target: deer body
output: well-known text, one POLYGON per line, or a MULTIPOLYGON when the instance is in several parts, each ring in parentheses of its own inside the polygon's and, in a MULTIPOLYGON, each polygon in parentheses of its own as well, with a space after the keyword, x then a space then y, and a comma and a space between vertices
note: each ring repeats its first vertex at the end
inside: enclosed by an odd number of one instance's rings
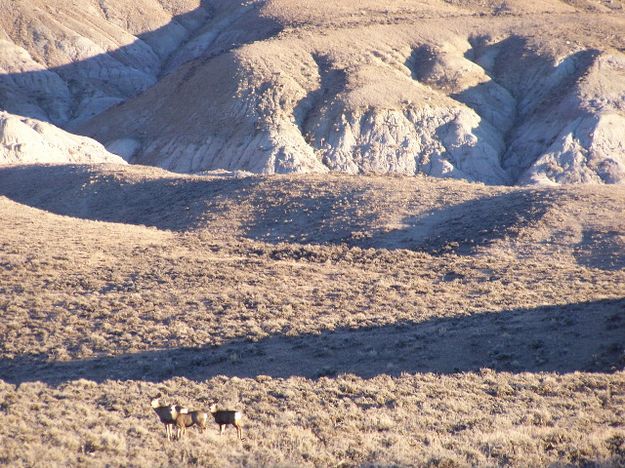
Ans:
POLYGON ((179 406, 174 405, 166 406, 160 405, 159 398, 160 400, 160 395, 151 400, 151 406, 158 416, 161 422, 165 425, 166 431, 166 436, 168 440, 171 440, 173 436, 173 431, 174 425, 179 414, 186 413, 188 410, 179 406))
MULTIPOLYGON (((179 440, 186 431, 186 428, 195 425, 199 427, 201 432, 202 432, 206 429, 208 421, 208 413, 201 411, 190 411, 188 412, 180 411, 176 418, 175 422, 177 427, 177 432, 176 436, 179 440)), ((183 408, 177 407, 181 409, 183 408)))
POLYGON ((210 411, 215 421, 219 426, 220 430, 220 434, 223 433, 224 428, 228 425, 232 425, 236 428, 238 437, 241 441, 242 439, 241 435, 242 431, 241 427, 242 413, 238 411, 228 410, 218 410, 216 405, 211 405, 210 411))

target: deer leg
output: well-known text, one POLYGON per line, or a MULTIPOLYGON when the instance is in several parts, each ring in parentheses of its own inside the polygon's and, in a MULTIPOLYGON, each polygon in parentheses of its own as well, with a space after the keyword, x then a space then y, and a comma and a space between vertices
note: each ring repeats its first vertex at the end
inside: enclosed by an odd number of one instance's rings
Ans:
POLYGON ((241 429, 240 425, 239 425, 235 423, 234 425, 237 431, 237 433, 239 440, 242 440, 241 431, 242 433, 241 429))

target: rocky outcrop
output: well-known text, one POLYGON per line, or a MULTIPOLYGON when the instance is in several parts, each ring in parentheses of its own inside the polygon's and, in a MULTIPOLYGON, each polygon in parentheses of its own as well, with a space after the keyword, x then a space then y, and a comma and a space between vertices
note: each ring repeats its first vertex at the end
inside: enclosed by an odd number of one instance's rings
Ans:
POLYGON ((614 113, 602 113, 578 118, 565 127, 557 137, 552 145, 532 163, 530 167, 518 179, 519 184, 554 183, 625 183, 625 142, 623 136, 625 129, 625 116, 614 113))
POLYGON ((4 13, 0 19, 0 109, 50 122, 71 130, 107 109, 121 103, 153 86, 160 77, 192 59, 217 54, 243 43, 277 32, 278 26, 271 21, 259 22, 252 27, 256 5, 253 1, 244 6, 228 1, 199 2, 191 0, 182 0, 174 3, 143 0, 128 2, 117 0, 73 3, 62 0, 44 1, 38 0, 18 1, 0 0, 0 8, 4 13))
POLYGON ((0 49, 0 106, 14 113, 50 121, 94 138, 131 163, 154 165, 183 173, 219 169, 272 173, 338 171, 353 174, 422 174, 494 184, 623 183, 623 160, 625 100, 625 40, 620 32, 625 28, 625 14, 618 8, 553 0, 536 5, 530 2, 410 2, 378 8, 373 0, 359 6, 341 0, 329 8, 301 8, 290 0, 235 2, 218 0, 202 2, 199 8, 189 0, 174 10, 148 0, 132 6, 111 0, 81 9, 98 27, 85 28, 62 0, 57 0, 57 10, 15 8, 14 22, 0 21, 6 33, 0 49), (149 12, 147 24, 140 23, 139 6, 149 12), (65 14, 62 29, 51 19, 65 14))
POLYGON ((0 112, 0 164, 35 163, 108 163, 125 164, 124 160, 118 156, 107 152, 103 145, 92 139, 72 134, 60 129, 49 123, 27 118, 12 115, 5 112, 0 112))
POLYGON ((575 85, 572 92, 567 95, 549 113, 539 112, 520 127, 506 156, 523 168, 518 178, 519 184, 550 183, 625 183, 625 59, 624 55, 600 54, 592 60, 591 65, 585 69, 585 74, 575 85))
POLYGON ((193 172, 209 169, 241 169, 260 173, 337 171, 355 174, 367 173, 426 174, 437 177, 458 178, 490 184, 595 182, 616 183, 622 181, 618 150, 624 138, 617 130, 608 135, 599 125, 593 162, 579 156, 591 146, 590 140, 580 140, 579 133, 603 120, 618 126, 620 109, 625 105, 625 80, 619 79, 622 53, 573 46, 564 38, 547 44, 517 33, 502 37, 488 34, 456 35, 422 39, 416 44, 405 30, 396 43, 381 45, 366 39, 350 49, 337 49, 331 41, 287 37, 256 43, 206 61, 193 61, 137 99, 93 121, 82 130, 107 144, 134 139, 130 162, 155 165, 180 172, 193 172), (576 146, 565 142, 571 129, 577 129, 576 146), (565 162, 574 152, 577 165, 565 162))

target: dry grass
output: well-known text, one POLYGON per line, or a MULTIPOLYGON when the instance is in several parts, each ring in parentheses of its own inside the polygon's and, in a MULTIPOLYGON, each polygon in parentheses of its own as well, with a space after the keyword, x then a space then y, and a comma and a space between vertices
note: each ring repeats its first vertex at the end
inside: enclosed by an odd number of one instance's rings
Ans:
POLYGON ((625 353, 625 321, 623 188, 510 189, 418 178, 289 176, 262 178, 186 177, 146 168, 32 167, 0 170, 0 232, 0 379, 0 411, 4 417, 0 435, 0 463, 14 465, 169 465, 173 464, 250 465, 471 465, 625 464, 625 353), (165 443, 164 432, 147 399, 159 391, 182 403, 204 408, 214 400, 243 409, 245 416, 244 442, 239 444, 231 427, 221 438, 214 427, 202 435, 191 429, 181 443, 165 443))
POLYGON ((602 375, 581 373, 560 375, 522 373, 517 375, 487 371, 451 375, 417 374, 392 378, 382 375, 366 380, 349 374, 331 378, 247 379, 216 377, 200 382, 184 378, 167 379, 158 384, 135 381, 109 381, 99 384, 80 379, 54 388, 38 382, 22 384, 18 389, 5 383, 0 391, 4 419, 2 463, 36 465, 45 459, 46 464, 148 464, 257 465, 406 464, 459 465, 544 465, 550 463, 581 465, 589 462, 615 465, 625 462, 623 420, 623 374, 602 375), (244 441, 239 443, 232 428, 219 437, 216 425, 203 434, 191 429, 182 442, 165 442, 163 427, 149 409, 147 395, 162 390, 191 405, 205 405, 207 399, 236 400, 245 411, 244 441), (605 398, 608 383, 612 387, 610 400, 605 398))

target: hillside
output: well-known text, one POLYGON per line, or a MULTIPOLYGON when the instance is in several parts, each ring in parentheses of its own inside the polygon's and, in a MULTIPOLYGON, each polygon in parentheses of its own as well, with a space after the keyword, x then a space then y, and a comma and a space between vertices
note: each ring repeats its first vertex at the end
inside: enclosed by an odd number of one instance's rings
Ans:
POLYGON ((325 175, 254 176, 220 173, 190 176, 137 166, 57 166, 12 166, 0 170, 2 321, 0 353, 0 406, 5 423, 0 430, 3 464, 32 464, 43 457, 52 464, 254 464, 505 464, 598 463, 615 466, 623 462, 625 382, 623 298, 625 223, 621 216, 625 193, 621 187, 505 188, 428 178, 325 175), (149 407, 148 396, 157 393, 199 408, 213 401, 242 408, 245 415, 244 441, 238 444, 232 431, 219 438, 214 425, 204 435, 190 429, 184 442, 163 444, 164 430, 149 407))
POLYGON ((49 123, 29 118, 14 115, 0 111, 0 164, 66 163, 101 163, 126 164, 121 157, 107 151, 104 146, 92 139, 67 132, 49 123))
POLYGON ((621 183, 625 176, 625 38, 625 9, 622 1, 475 1, 409 0, 352 2, 338 0, 321 5, 283 0, 231 2, 217 0, 169 2, 82 2, 78 9, 64 0, 42 3, 20 0, 0 22, 4 37, 0 51, 0 108, 91 136, 131 163, 154 165, 182 173, 218 169, 273 173, 337 171, 352 174, 420 174, 482 182, 493 185, 621 183))
POLYGON ((625 0, 333 0, 322 2, 295 0, 0 0, 0 443, 0 466, 515 466, 625 466, 625 0), (170 441, 150 402, 159 393, 163 403, 207 411, 211 404, 243 412, 243 441, 230 426, 222 435, 214 422, 202 433, 191 426, 182 440, 170 441))
POLYGON ((435 2, 395 2, 381 11, 371 1, 356 9, 341 1, 324 8, 293 8, 287 0, 262 3, 257 17, 276 21, 283 31, 275 37, 243 46, 212 58, 210 54, 187 65, 136 99, 89 122, 81 131, 108 144, 131 139, 135 144, 128 160, 188 173, 209 168, 242 169, 258 172, 321 172, 426 174, 498 184, 571 183, 613 183, 623 180, 625 61, 623 35, 625 16, 620 9, 607 13, 581 12, 561 2, 545 2, 538 8, 522 2, 510 2, 493 10, 435 2))
MULTIPOLYGON (((198 54, 196 42, 214 41, 217 46, 227 39, 219 37, 223 31, 229 40, 240 36, 244 41, 247 34, 245 22, 247 7, 227 1, 200 2, 196 0, 162 1, 142 0, 131 3, 113 0, 70 2, 63 0, 44 1, 32 0, 2 0, 0 6, 3 14, 0 20, 0 109, 10 121, 25 117, 38 126, 51 129, 39 138, 46 149, 62 147, 67 139, 55 126, 71 131, 94 116, 141 93, 158 82, 161 77, 198 54)), ((72 157, 63 159, 60 155, 42 156, 39 146, 31 144, 32 138, 22 132, 11 132, 8 137, 12 143, 0 143, 9 154, 0 158, 0 163, 64 162, 97 163, 89 151, 73 151, 72 157), (17 156, 12 147, 24 144, 17 156)), ((102 162, 119 161, 107 153, 102 162)), ((120 153, 120 145, 111 148, 120 153)), ((89 146, 98 145, 90 141, 89 146)))

